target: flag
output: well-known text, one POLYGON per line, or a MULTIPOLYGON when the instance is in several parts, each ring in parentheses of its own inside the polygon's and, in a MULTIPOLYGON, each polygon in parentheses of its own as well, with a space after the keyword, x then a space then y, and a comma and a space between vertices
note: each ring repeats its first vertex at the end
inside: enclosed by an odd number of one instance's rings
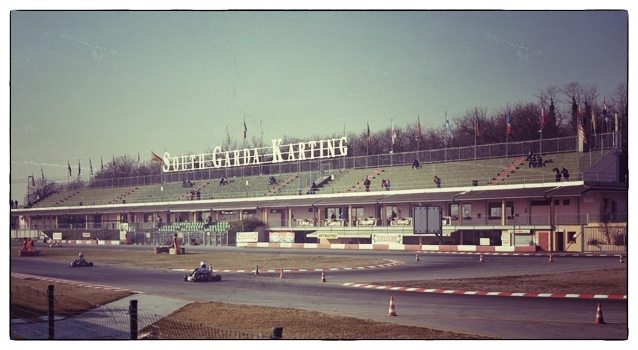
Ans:
POLYGON ((606 104, 605 96, 604 98, 603 114, 605 126, 607 129, 609 124, 608 112, 606 104))
POLYGON ((93 169, 91 159, 89 159, 90 163, 90 175, 93 176, 93 169))
POLYGON ((33 187, 35 187, 35 182, 33 174, 31 177, 32 182, 31 180, 32 186, 33 187))
POLYGON ((450 124, 448 119, 447 118, 447 114, 445 117, 445 125, 448 137, 452 137, 452 133, 450 124))
POLYGON ((102 156, 101 158, 101 171, 105 170, 104 169, 104 166, 102 156))
POLYGON ((511 133, 511 115, 509 110, 508 108, 507 123, 507 135, 510 135, 511 133))
POLYGON ((162 163, 160 164, 164 165, 164 163, 163 159, 152 151, 152 161, 162 163))
POLYGON ((541 115, 540 124, 541 130, 544 129, 545 123, 544 105, 543 101, 541 104, 541 115))
POLYGON ((371 137, 369 125, 369 121, 367 124, 367 135, 368 147, 371 141, 371 137))
POLYGON ((596 134, 596 126, 597 122, 596 118, 595 113, 592 108, 592 115, 591 119, 593 135, 595 136, 596 134))
POLYGON ((68 160, 68 171, 69 175, 67 176, 71 176, 72 175, 71 166, 70 168, 70 163, 68 160))
POLYGON ((418 136, 418 140, 421 142, 423 139, 422 135, 422 131, 420 121, 420 116, 418 116, 417 127, 418 136))
POLYGON ((247 133, 247 128, 245 120, 245 116, 244 118, 244 125, 243 138, 246 139, 247 133))
POLYGON ((140 154, 138 151, 138 158, 137 163, 138 161, 138 168, 140 165, 140 154))
POLYGON ((480 137, 480 121, 478 115, 475 110, 475 136, 480 137))
POLYGON ((579 120, 578 130, 579 134, 582 139, 584 144, 587 144, 588 142, 587 140, 585 131, 583 127, 583 121, 581 117, 579 120))
POLYGON ((78 177, 80 177, 81 171, 80 161, 78 159, 78 177))
POLYGON ((391 142, 393 146, 395 141, 396 136, 395 131, 393 125, 393 121, 391 118, 391 142))
POLYGON ((45 179, 42 167, 41 169, 41 178, 44 182, 45 179))

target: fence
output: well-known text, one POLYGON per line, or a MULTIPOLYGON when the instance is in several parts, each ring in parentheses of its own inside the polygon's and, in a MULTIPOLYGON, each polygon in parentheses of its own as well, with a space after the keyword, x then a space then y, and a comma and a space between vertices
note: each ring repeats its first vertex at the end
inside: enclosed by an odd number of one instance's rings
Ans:
POLYGON ((273 328, 271 334, 260 334, 216 327, 200 323, 187 321, 153 314, 139 314, 137 307, 137 300, 131 300, 128 308, 115 308, 107 306, 99 306, 88 301, 61 294, 54 294, 51 284, 46 293, 33 287, 12 284, 11 289, 12 296, 11 303, 11 339, 41 339, 90 340, 113 339, 226 339, 282 339, 283 330, 279 327, 273 328), (29 319, 29 322, 15 322, 29 319))
MULTIPOLYGON (((273 163, 264 162, 258 165, 207 169, 203 170, 164 173, 144 176, 124 177, 98 180, 90 179, 86 185, 76 183, 72 184, 57 183, 54 191, 66 191, 81 186, 89 188, 105 188, 139 186, 187 181, 197 181, 226 178, 284 174, 295 174, 313 172, 320 174, 328 171, 408 165, 415 159, 419 159, 422 164, 508 157, 526 156, 530 149, 541 154, 573 152, 578 150, 577 137, 561 137, 563 138, 546 139, 461 147, 384 154, 366 155, 349 154, 348 156, 339 158, 273 163)), ((593 152, 618 147, 618 133, 601 133, 591 142, 592 146, 588 151, 593 152)), ((26 198, 25 203, 36 201, 36 194, 32 193, 26 198)))

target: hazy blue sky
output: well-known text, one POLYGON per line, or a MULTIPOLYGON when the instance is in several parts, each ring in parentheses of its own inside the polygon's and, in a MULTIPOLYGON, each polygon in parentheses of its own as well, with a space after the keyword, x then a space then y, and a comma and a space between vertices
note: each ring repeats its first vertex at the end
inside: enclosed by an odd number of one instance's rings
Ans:
POLYGON ((262 122, 264 141, 291 135, 307 140, 344 133, 363 133, 368 122, 372 132, 389 128, 391 118, 399 128, 416 122, 418 115, 424 128, 443 126, 445 111, 452 120, 479 105, 493 111, 510 103, 534 101, 540 88, 572 82, 598 86, 600 95, 609 94, 622 82, 627 82, 628 56, 627 11, 290 11, 93 11, 10 11, 10 128, 11 198, 23 201, 28 175, 44 176, 66 184, 69 161, 75 178, 80 160, 83 178, 88 179, 90 158, 96 171, 102 156, 105 162, 124 154, 150 162, 151 150, 161 155, 165 150, 174 155, 203 152, 224 143, 227 129, 232 139, 241 143, 245 117, 249 137, 261 137, 262 122))

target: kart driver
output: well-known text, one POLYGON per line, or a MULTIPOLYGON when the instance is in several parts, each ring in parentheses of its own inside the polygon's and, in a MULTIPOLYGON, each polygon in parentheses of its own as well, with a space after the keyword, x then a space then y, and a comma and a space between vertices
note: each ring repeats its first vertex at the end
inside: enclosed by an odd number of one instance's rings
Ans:
POLYGON ((84 256, 82 252, 80 252, 78 256, 79 257, 75 259, 74 263, 79 264, 85 262, 85 260, 84 256))
POLYGON ((196 272, 200 274, 206 274, 210 273, 210 271, 205 261, 201 261, 200 263, 200 267, 196 269, 196 272))

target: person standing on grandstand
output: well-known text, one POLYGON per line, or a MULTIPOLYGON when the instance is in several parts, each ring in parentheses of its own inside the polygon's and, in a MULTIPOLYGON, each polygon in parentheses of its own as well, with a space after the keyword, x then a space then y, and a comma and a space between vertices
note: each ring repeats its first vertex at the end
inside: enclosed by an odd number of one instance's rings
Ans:
POLYGON ((412 169, 418 169, 422 168, 418 160, 416 159, 414 159, 412 165, 412 169))
POLYGON ((561 173, 559 169, 558 168, 554 168, 552 169, 555 173, 555 182, 561 182, 561 173))
POLYGON ((381 184, 382 188, 384 188, 385 190, 386 186, 386 180, 384 179, 382 179, 381 184))
POLYGON ((438 188, 442 187, 441 186, 441 179, 437 176, 435 175, 433 180, 437 187, 438 188))
POLYGON ((363 183, 365 187, 367 193, 368 192, 370 191, 370 185, 371 183, 368 177, 367 176, 363 183))
POLYGON ((565 180, 565 181, 569 181, 569 173, 567 169, 563 167, 562 170, 562 175, 565 180))
POLYGON ((180 254, 180 244, 179 239, 177 233, 175 233, 172 240, 173 244, 173 249, 174 247, 175 254, 180 254))
POLYGON ((390 180, 386 180, 386 190, 389 191, 390 189, 391 184, 390 186, 390 180))

